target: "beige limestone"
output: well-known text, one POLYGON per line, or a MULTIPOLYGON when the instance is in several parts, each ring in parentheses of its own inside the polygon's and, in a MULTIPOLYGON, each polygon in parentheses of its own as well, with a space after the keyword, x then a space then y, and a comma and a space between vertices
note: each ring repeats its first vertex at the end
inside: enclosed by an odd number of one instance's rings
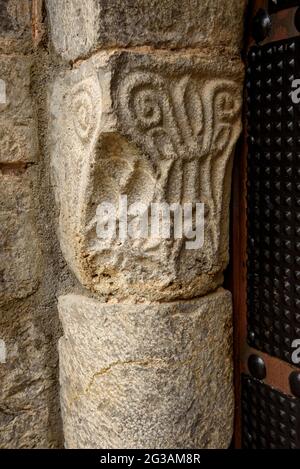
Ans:
POLYGON ((196 47, 211 47, 222 50, 228 49, 235 53, 239 52, 243 31, 243 17, 246 1, 242 0, 111 0, 47 0, 47 7, 49 15, 51 37, 55 48, 65 59, 74 60, 81 56, 85 56, 94 50, 107 47, 142 46, 177 48, 196 47))
POLYGON ((242 69, 239 61, 214 60, 191 54, 113 52, 97 54, 57 80, 52 91, 50 114, 51 118, 50 136, 54 186, 60 211, 59 232, 63 254, 81 283, 96 293, 120 299, 133 295, 137 298, 161 299, 190 298, 207 293, 222 284, 222 273, 228 262, 228 228, 233 148, 241 130, 240 120, 242 69), (186 250, 185 239, 150 239, 100 240, 96 232, 97 225, 96 208, 102 202, 118 203, 119 195, 127 195, 129 205, 140 201, 148 205, 155 202, 169 203, 201 202, 205 204, 205 239, 203 248, 186 250))
POLYGON ((78 295, 61 296, 59 300, 59 310, 65 336, 60 340, 60 366, 61 400, 66 448, 228 448, 231 439, 233 419, 233 385, 231 347, 231 295, 221 289, 215 293, 200 299, 182 302, 140 305, 128 304, 109 305, 78 295))

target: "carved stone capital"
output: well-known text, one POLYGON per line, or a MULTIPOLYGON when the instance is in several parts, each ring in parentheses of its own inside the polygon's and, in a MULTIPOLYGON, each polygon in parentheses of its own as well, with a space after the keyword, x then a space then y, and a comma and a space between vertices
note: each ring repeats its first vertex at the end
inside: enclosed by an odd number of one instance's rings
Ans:
POLYGON ((70 266, 83 285, 97 294, 123 299, 129 296, 156 300, 195 297, 214 289, 222 284, 222 273, 228 262, 228 229, 232 158, 233 150, 241 128, 240 122, 242 67, 239 61, 219 58, 214 60, 190 53, 148 53, 120 51, 108 53, 99 53, 58 78, 53 87, 51 102, 51 143, 53 178, 60 214, 59 227, 62 250, 70 266), (129 204, 138 203, 204 203, 205 209, 204 245, 200 248, 188 250, 185 246, 186 239, 124 239, 102 240, 97 237, 96 207, 103 202, 117 203, 121 195, 127 195, 129 204))

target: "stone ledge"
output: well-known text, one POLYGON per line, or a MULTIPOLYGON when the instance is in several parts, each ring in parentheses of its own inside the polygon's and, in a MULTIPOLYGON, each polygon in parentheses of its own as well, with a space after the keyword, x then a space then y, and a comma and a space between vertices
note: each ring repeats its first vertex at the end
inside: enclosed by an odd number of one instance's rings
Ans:
POLYGON ((246 0, 218 0, 213 2, 209 0, 135 0, 84 0, 48 0, 47 5, 52 40, 55 50, 67 60, 74 60, 80 57, 88 55, 94 50, 112 47, 128 47, 146 45, 167 48, 206 47, 230 49, 233 54, 239 54, 243 32, 243 18, 246 0))

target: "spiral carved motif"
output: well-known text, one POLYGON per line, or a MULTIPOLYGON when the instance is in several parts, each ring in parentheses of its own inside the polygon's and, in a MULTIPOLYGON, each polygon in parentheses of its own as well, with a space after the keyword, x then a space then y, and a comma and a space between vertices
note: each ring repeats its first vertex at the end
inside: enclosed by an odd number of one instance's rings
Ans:
POLYGON ((225 81, 223 83, 219 83, 212 91, 212 99, 211 97, 213 115, 214 129, 214 134, 212 142, 212 148, 219 151, 223 151, 230 142, 233 125, 238 119, 240 113, 241 101, 234 99, 236 92, 236 86, 233 82, 225 81))
POLYGON ((97 121, 100 121, 101 107, 101 99, 100 95, 98 103, 95 98, 99 93, 99 91, 94 89, 95 88, 95 84, 93 80, 87 80, 77 85, 73 91, 71 103, 71 109, 73 120, 74 129, 79 138, 86 144, 91 138, 95 130, 97 121))
POLYGON ((170 110, 170 107, 167 90, 165 88, 165 84, 163 79, 155 74, 151 73, 137 73, 126 76, 121 92, 121 97, 123 108, 129 111, 130 119, 139 128, 147 130, 151 128, 163 125, 163 119, 170 110))
POLYGON ((140 126, 146 130, 159 125, 162 123, 163 112, 158 98, 151 89, 144 89, 137 93, 134 97, 133 102, 133 106, 134 110, 139 122, 140 126))
POLYGON ((119 98, 121 117, 126 133, 144 148, 146 152, 155 158, 168 157, 175 159, 179 157, 184 160, 199 159, 213 149, 219 150, 225 148, 230 138, 230 128, 239 115, 240 105, 240 100, 236 99, 237 85, 229 80, 217 80, 201 83, 196 78, 186 75, 179 77, 175 82, 156 73, 134 72, 127 75, 120 85, 119 98))

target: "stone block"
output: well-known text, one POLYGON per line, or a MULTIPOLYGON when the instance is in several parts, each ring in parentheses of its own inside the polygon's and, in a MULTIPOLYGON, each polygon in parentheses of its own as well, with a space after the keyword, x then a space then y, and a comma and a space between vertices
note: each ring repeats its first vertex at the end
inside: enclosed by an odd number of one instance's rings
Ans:
POLYGON ((51 37, 56 51, 68 60, 74 60, 79 57, 85 56, 95 49, 109 47, 150 46, 156 48, 165 48, 210 47, 214 50, 228 50, 234 53, 238 53, 240 48, 243 34, 243 18, 246 0, 108 0, 48 0, 47 5, 50 22, 51 37))
POLYGON ((228 448, 232 436, 234 403, 232 363, 232 313, 230 293, 221 289, 209 296, 196 300, 157 304, 106 304, 83 296, 67 295, 59 298, 59 310, 64 332, 59 344, 60 364, 61 402, 66 448, 99 448, 103 449, 118 448, 228 448))
POLYGON ((2 175, 0 170, 0 304, 4 304, 14 299, 23 298, 33 293, 37 289, 41 267, 41 253, 35 227, 36 222, 35 217, 35 211, 33 207, 31 188, 32 184, 32 176, 29 172, 19 175, 15 175, 10 173, 2 175))
MULTIPOLYGON (((192 53, 174 53, 111 52, 97 54, 57 79, 52 90, 50 102, 50 150, 52 154, 53 183, 60 212, 59 233, 63 254, 81 283, 100 295, 111 296, 122 300, 127 297, 146 298, 156 300, 164 299, 189 298, 205 294, 222 284, 222 273, 228 262, 228 234, 232 160, 234 147, 241 129, 240 121, 243 68, 239 60, 206 58, 192 53), (97 206, 106 202, 117 205, 121 195, 126 195, 130 206, 141 202, 150 207, 151 203, 166 204, 204 203, 205 209, 204 245, 196 249, 187 249, 187 239, 135 238, 103 240, 97 234, 97 206)), ((130 219, 133 233, 136 220, 132 211, 130 219)))
POLYGON ((0 163, 29 163, 37 161, 38 153, 38 142, 33 101, 31 95, 30 87, 31 65, 31 60, 25 57, 9 56, 0 56, 0 163))
MULTIPOLYGON (((30 306, 20 302, 15 309, 1 307, 0 324, 0 334, 1 340, 5 347, 5 361, 0 364, 0 378, 1 382, 0 397, 0 449, 18 449, 45 448, 49 447, 49 437, 51 430, 49 426, 50 417, 50 390, 53 384, 50 380, 49 371, 46 364, 47 350, 49 345, 39 326, 36 322, 35 314, 37 307, 30 306)), ((14 257, 10 262, 16 262, 14 257)))
POLYGON ((15 124, 11 121, 4 120, 4 123, 0 117, 0 163, 10 164, 11 163, 24 163, 24 164, 37 162, 38 157, 38 153, 37 130, 34 122, 28 122, 28 124, 24 126, 21 124, 15 124))

